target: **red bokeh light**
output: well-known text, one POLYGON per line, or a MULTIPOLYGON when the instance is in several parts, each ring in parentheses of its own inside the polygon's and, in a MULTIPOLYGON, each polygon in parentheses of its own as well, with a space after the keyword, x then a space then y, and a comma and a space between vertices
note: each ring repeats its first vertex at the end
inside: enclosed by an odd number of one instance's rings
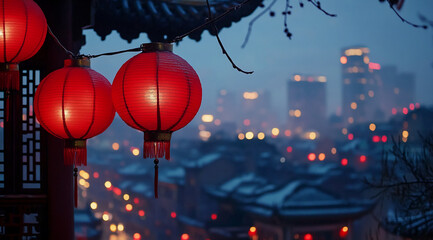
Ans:
POLYGON ((304 235, 304 240, 313 240, 313 236, 310 234, 308 233, 304 235))
POLYGON ((383 135, 381 139, 382 142, 387 142, 387 136, 385 135, 383 135))
POLYGON ((345 226, 341 228, 339 234, 339 235, 341 238, 345 238, 348 234, 349 228, 346 226, 345 226))
POLYGON ((138 215, 142 217, 145 216, 145 211, 143 210, 139 210, 138 213, 138 215))
POLYGON ((408 108, 403 108, 402 111, 403 114, 406 115, 407 115, 409 111, 408 112, 408 108))
POLYGON ((133 206, 130 204, 126 204, 125 206, 125 210, 129 212, 133 210, 133 206))
POLYGON ((366 163, 366 159, 367 159, 365 155, 361 155, 360 158, 360 162, 364 163, 365 161, 366 163))
POLYGON ((392 108, 392 114, 395 115, 397 114, 397 109, 396 108, 392 108))
POLYGON ((418 108, 416 109, 420 108, 420 103, 415 103, 415 108, 418 108))
POLYGON ((379 142, 380 142, 380 136, 375 135, 375 136, 372 137, 372 141, 376 143, 379 142))
POLYGON ((314 161, 316 159, 316 155, 314 153, 310 153, 309 155, 308 153, 308 160, 310 161, 314 161))
POLYGON ((290 153, 293 151, 293 148, 290 146, 289 145, 286 149, 287 152, 290 153))
POLYGON ((176 212, 171 212, 171 215, 170 213, 171 218, 176 218, 177 216, 176 212))
POLYGON ((243 123, 245 126, 249 126, 250 124, 250 120, 249 119, 245 119, 243 122, 243 123))
POLYGON ((211 214, 211 218, 212 220, 216 220, 217 218, 217 214, 213 213, 215 214, 211 214))
POLYGON ((289 130, 285 130, 284 134, 286 135, 284 136, 290 137, 291 135, 291 131, 289 130))
POLYGON ((93 175, 94 178, 97 179, 98 179, 100 175, 99 174, 98 172, 94 172, 93 175))
POLYGON ((414 110, 415 108, 415 104, 411 103, 409 106, 409 108, 410 110, 414 110))
POLYGON ((134 233, 133 238, 135 240, 140 240, 141 239, 141 235, 138 233, 134 233))
POLYGON ((348 140, 350 140, 350 141, 354 139, 354 135, 351 133, 349 134, 348 135, 348 140))
POLYGON ((348 164, 348 159, 347 158, 343 158, 341 161, 341 165, 343 166, 347 166, 348 164))
POLYGON ((189 239, 189 235, 185 233, 181 235, 181 240, 188 240, 189 239))
POLYGON ((139 198, 135 197, 137 198, 134 198, 133 202, 136 204, 139 204, 139 198))
POLYGON ((252 237, 256 235, 257 231, 256 227, 252 226, 253 227, 250 227, 248 234, 251 238, 252 237))
POLYGON ((113 189, 114 194, 118 195, 119 197, 122 193, 122 192, 119 188, 115 187, 113 189))

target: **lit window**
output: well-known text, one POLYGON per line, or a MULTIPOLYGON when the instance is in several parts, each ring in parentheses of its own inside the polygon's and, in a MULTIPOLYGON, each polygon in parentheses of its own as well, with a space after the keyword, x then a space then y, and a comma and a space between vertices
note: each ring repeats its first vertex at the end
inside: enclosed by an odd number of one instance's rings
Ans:
POLYGON ((245 139, 245 135, 243 133, 239 133, 238 136, 239 141, 240 140, 244 140, 245 139))
POLYGON ((244 92, 243 95, 244 99, 251 100, 257 99, 259 95, 258 92, 244 92))
POLYGON ((212 122, 214 118, 214 116, 210 114, 206 114, 202 115, 202 118, 201 118, 203 122, 212 122))
POLYGON ((254 133, 250 131, 251 132, 247 132, 245 135, 245 138, 249 140, 253 139, 254 135, 254 133))

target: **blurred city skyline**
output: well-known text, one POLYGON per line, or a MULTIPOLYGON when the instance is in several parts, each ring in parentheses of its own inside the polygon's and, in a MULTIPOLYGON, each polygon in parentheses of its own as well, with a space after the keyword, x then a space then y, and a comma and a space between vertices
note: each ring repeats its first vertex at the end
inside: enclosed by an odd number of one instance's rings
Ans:
MULTIPOLYGON (((332 115, 341 105, 341 65, 339 61, 342 49, 353 46, 367 46, 370 50, 370 60, 384 66, 395 65, 399 72, 415 74, 416 89, 415 100, 423 104, 432 105, 433 101, 430 92, 433 87, 433 34, 431 29, 425 30, 413 27, 401 22, 387 4, 382 4, 375 0, 369 1, 351 2, 327 1, 322 7, 328 11, 339 15, 334 18, 325 15, 310 4, 305 4, 304 8, 300 8, 298 3, 293 3, 292 13, 288 18, 288 26, 294 37, 290 41, 283 32, 283 16, 280 11, 284 8, 283 1, 276 3, 272 10, 276 12, 276 17, 271 17, 267 13, 254 24, 248 44, 244 50, 240 47, 247 31, 249 21, 264 9, 260 8, 250 16, 235 24, 231 28, 222 30, 220 35, 227 50, 237 65, 245 70, 256 71, 251 75, 245 75, 234 70, 221 52, 215 37, 210 36, 208 32, 204 33, 200 42, 186 38, 174 47, 174 52, 186 60, 194 67, 201 79, 203 91, 203 103, 198 115, 216 112, 217 93, 222 89, 236 92, 265 90, 270 92, 272 107, 276 112, 280 123, 286 122, 287 90, 287 83, 292 74, 322 75, 327 77, 327 114, 332 115)), ((91 30, 85 30, 86 42, 80 52, 84 54, 94 54, 136 47, 143 42, 149 42, 145 33, 130 44, 120 38, 117 32, 113 32, 103 41, 91 30)), ((103 57, 92 59, 92 68, 101 73, 111 81, 122 64, 136 53, 126 53, 112 57, 103 57)), ((421 23, 417 14, 428 15, 433 9, 433 2, 427 1, 420 3, 407 0, 400 14, 412 22, 421 23)), ((268 6, 269 1, 263 3, 268 6)))

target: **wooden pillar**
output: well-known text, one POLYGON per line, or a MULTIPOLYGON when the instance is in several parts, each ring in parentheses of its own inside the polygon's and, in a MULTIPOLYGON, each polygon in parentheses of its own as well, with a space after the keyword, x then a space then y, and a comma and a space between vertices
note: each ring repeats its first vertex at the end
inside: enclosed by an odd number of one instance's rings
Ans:
MULTIPOLYGON (((72 166, 65 166, 63 159, 64 140, 59 139, 51 135, 45 131, 41 132, 41 157, 46 159, 47 163, 46 175, 47 197, 47 223, 48 231, 47 236, 49 240, 73 240, 74 238, 73 174, 72 166)), ((63 45, 68 49, 76 53, 74 46, 81 46, 73 43, 73 0, 64 0, 60 1, 52 0, 35 0, 45 14, 48 24, 63 45)), ((47 33, 46 41, 41 49, 36 56, 24 63, 23 69, 27 66, 30 68, 41 70, 41 80, 52 71, 63 67, 63 61, 68 57, 63 49, 55 42, 51 36, 47 33)))

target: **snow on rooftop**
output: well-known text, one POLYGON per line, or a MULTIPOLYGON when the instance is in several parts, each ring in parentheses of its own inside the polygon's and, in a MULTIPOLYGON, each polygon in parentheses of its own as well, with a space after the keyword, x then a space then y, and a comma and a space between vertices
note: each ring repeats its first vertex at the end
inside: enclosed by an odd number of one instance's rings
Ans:
POLYGON ((220 158, 221 154, 219 153, 210 153, 212 154, 208 154, 194 161, 195 160, 189 161, 184 161, 183 164, 187 167, 191 167, 199 168, 211 163, 220 158))
POLYGON ((221 190, 228 192, 231 192, 243 182, 252 180, 255 178, 255 174, 253 173, 249 173, 236 178, 232 179, 225 183, 221 186, 221 190))
POLYGON ((288 184, 284 187, 279 190, 265 194, 259 197, 256 201, 258 204, 272 207, 275 206, 279 207, 283 206, 284 200, 290 195, 301 185, 301 181, 295 181, 288 184))

